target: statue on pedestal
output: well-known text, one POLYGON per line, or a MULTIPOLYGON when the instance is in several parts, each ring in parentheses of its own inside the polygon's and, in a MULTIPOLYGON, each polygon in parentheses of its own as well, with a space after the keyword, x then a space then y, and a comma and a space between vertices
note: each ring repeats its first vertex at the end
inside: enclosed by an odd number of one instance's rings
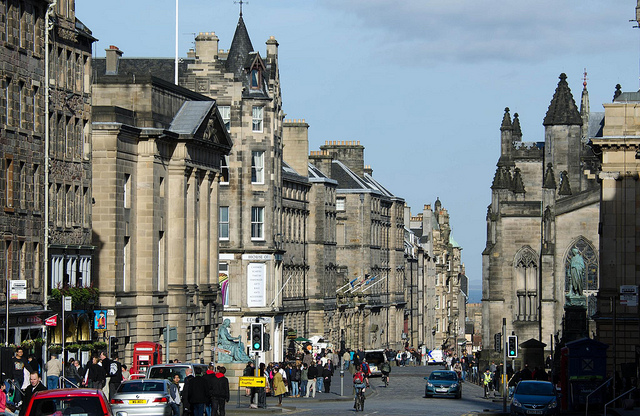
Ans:
POLYGON ((569 292, 566 296, 566 306, 579 306, 586 307, 586 300, 583 294, 586 266, 582 256, 576 247, 571 250, 573 255, 570 262, 569 275, 569 292))
POLYGON ((250 361, 250 357, 245 353, 245 346, 240 340, 240 336, 236 337, 231 336, 229 331, 230 321, 229 319, 225 319, 218 331, 218 339, 217 343, 218 351, 218 363, 245 363, 250 361))

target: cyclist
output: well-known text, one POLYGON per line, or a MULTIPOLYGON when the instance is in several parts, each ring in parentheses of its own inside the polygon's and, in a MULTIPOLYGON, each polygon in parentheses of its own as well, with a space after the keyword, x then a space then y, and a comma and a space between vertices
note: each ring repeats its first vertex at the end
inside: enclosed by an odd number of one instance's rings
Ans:
POLYGON ((362 394, 364 400, 364 393, 366 388, 365 379, 365 375, 360 364, 354 374, 353 381, 355 393, 354 409, 358 410, 357 403, 359 393, 362 394))
POLYGON ((380 366, 380 372, 381 370, 383 380, 387 380, 386 381, 385 385, 388 385, 390 379, 390 375, 391 367, 389 362, 385 360, 380 366))
POLYGON ((488 367, 483 375, 484 395, 485 398, 488 397, 489 391, 490 391, 493 379, 493 375, 488 367))

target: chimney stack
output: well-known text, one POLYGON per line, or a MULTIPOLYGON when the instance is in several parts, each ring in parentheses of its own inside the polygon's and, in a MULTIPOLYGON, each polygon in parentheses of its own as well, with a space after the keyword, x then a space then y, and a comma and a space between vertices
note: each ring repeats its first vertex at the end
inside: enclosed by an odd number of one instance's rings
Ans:
POLYGON ((118 66, 119 58, 124 54, 117 46, 111 45, 106 50, 106 68, 105 75, 118 75, 118 66))
POLYGON ((198 59, 204 62, 214 62, 218 57, 218 51, 219 39, 214 32, 200 32, 198 36, 196 36, 195 41, 195 52, 197 59, 198 59))

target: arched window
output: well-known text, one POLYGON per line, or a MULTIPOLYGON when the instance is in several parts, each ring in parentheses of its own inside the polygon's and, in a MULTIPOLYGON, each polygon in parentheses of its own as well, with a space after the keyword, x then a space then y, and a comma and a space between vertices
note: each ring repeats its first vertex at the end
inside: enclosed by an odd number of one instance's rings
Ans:
POLYGON ((516 312, 516 319, 522 321, 532 321, 537 320, 538 308, 538 256, 534 250, 529 246, 525 246, 516 253, 514 264, 515 272, 516 312))

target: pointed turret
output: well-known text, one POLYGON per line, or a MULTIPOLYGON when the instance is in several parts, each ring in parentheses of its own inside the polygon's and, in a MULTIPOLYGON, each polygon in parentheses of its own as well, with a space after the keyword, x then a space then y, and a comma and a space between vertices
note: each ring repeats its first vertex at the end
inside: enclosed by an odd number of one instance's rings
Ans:
POLYGON ((580 113, 583 122, 582 133, 582 137, 584 141, 588 135, 589 117, 590 111, 588 90, 587 89, 587 73, 585 68, 583 82, 583 87, 581 100, 580 113))
POLYGON ((571 187, 569 181, 568 172, 564 170, 561 174, 561 179, 560 186, 558 191, 558 195, 570 195, 572 194, 571 187))
POLYGON ((582 119, 576 105, 570 89, 566 80, 567 76, 563 72, 559 77, 560 81, 557 87, 549 107, 543 123, 544 126, 561 125, 582 125, 582 119))
POLYGON ((519 168, 515 168, 512 183, 512 188, 513 192, 517 194, 521 194, 525 193, 524 183, 523 182, 520 169, 519 168))
POLYGON ((254 51, 251 41, 242 16, 240 15, 237 26, 228 54, 226 65, 227 72, 233 72, 237 78, 241 76, 246 61, 249 54, 254 51))
POLYGON ((522 133, 520 124, 519 120, 519 116, 518 113, 514 113, 513 126, 513 141, 516 142, 516 141, 521 142, 522 140, 522 133))
POLYGON ((511 118, 508 106, 505 110, 500 130, 501 130, 501 155, 499 163, 504 163, 510 160, 511 153, 511 149, 513 146, 513 126, 511 120, 511 118))

